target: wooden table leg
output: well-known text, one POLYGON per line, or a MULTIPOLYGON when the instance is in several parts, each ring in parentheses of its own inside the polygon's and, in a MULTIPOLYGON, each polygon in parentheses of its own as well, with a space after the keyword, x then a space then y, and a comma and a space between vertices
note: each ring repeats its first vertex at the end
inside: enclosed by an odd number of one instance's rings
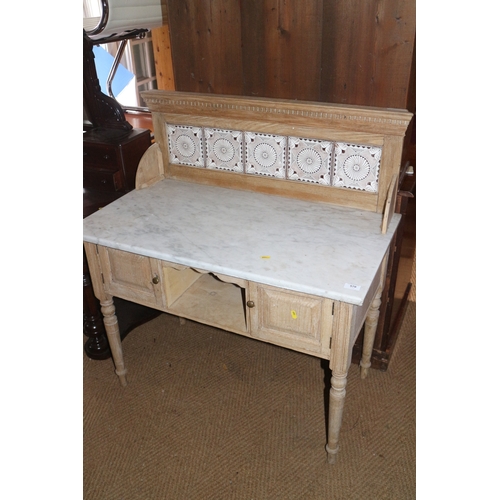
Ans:
POLYGON ((328 442, 326 446, 328 461, 330 464, 334 464, 339 450, 339 438, 346 392, 345 388, 347 383, 347 372, 342 375, 333 375, 331 379, 331 385, 329 397, 329 408, 328 431, 328 442))
POLYGON ((332 332, 332 337, 330 367, 332 371, 331 384, 329 395, 328 432, 328 441, 326 447, 328 462, 334 465, 339 449, 339 438, 345 400, 346 395, 347 373, 351 362, 352 354, 352 350, 350 347, 350 336, 352 320, 352 305, 340 302, 335 302, 335 307, 334 322, 332 332))
POLYGON ((368 371, 371 365, 371 359, 380 311, 382 288, 380 286, 369 308, 365 322, 364 339, 363 344, 362 357, 360 362, 361 372, 361 378, 364 379, 368 375, 368 371))
POLYGON ((115 372, 119 377, 122 387, 127 385, 126 375, 127 371, 124 364, 121 340, 120 335, 119 328, 112 297, 108 296, 105 300, 100 300, 101 310, 103 314, 103 319, 115 367, 115 372))

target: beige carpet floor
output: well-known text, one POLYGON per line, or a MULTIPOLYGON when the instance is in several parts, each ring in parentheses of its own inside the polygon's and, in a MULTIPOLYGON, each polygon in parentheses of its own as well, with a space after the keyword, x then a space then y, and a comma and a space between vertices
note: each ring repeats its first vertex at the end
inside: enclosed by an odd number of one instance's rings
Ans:
POLYGON ((94 361, 84 356, 84 500, 197 500, 336 499, 343 500, 416 499, 416 303, 409 302, 402 328, 387 372, 371 370, 368 379, 360 380, 358 366, 352 365, 348 375, 347 396, 341 435, 341 449, 335 466, 328 465, 324 448, 326 440, 325 397, 329 375, 322 360, 189 321, 181 327, 178 318, 164 314, 130 333, 123 344, 130 385, 122 389, 113 370, 112 360, 94 361))

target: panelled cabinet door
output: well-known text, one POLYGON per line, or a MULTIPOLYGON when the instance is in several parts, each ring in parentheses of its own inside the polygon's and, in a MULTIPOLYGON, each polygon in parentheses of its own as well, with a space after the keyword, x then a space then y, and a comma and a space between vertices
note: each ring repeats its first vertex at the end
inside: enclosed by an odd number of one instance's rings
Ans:
POLYGON ((99 246, 98 248, 103 276, 105 291, 111 295, 115 296, 156 308, 164 308, 164 301, 161 282, 162 278, 161 261, 147 257, 123 251, 99 246))
POLYGON ((250 317, 251 332, 253 337, 302 352, 309 353, 325 358, 329 357, 330 342, 333 322, 333 302, 328 299, 280 289, 265 285, 250 283, 249 288, 250 292, 247 304, 250 317))

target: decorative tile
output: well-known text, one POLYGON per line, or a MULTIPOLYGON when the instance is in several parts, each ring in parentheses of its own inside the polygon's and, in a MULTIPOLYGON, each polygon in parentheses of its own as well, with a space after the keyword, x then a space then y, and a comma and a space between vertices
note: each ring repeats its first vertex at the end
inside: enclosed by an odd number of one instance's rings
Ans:
POLYGON ((243 172, 243 135, 241 131, 233 131, 208 128, 204 128, 204 133, 206 152, 207 168, 228 170, 238 172, 243 172))
POLYGON ((344 143, 335 143, 335 152, 333 182, 333 186, 354 189, 371 192, 378 192, 378 180, 382 148, 374 146, 355 145, 344 143))
POLYGON ((296 180, 315 183, 325 185, 331 185, 331 167, 333 143, 326 141, 289 137, 288 144, 287 179, 296 180))
POLYGON ((200 167, 204 167, 204 159, 202 143, 203 139, 202 128, 190 126, 183 126, 167 124, 167 132, 169 152, 169 159, 171 164, 179 164, 200 167))
POLYGON ((281 136, 250 132, 245 132, 245 169, 247 174, 255 174, 269 176, 279 178, 285 178, 286 141, 286 137, 281 136))

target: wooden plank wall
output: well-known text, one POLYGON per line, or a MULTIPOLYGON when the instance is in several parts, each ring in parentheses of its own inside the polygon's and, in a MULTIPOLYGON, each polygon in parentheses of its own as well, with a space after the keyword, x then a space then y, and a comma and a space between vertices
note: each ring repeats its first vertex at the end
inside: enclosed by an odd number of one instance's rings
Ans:
POLYGON ((153 34, 156 44, 155 57, 160 68, 159 88, 196 92, 294 99, 411 109, 408 98, 414 95, 409 87, 415 39, 415 0, 214 0, 201 2, 197 0, 167 0, 170 36, 170 48, 165 38, 153 34))

